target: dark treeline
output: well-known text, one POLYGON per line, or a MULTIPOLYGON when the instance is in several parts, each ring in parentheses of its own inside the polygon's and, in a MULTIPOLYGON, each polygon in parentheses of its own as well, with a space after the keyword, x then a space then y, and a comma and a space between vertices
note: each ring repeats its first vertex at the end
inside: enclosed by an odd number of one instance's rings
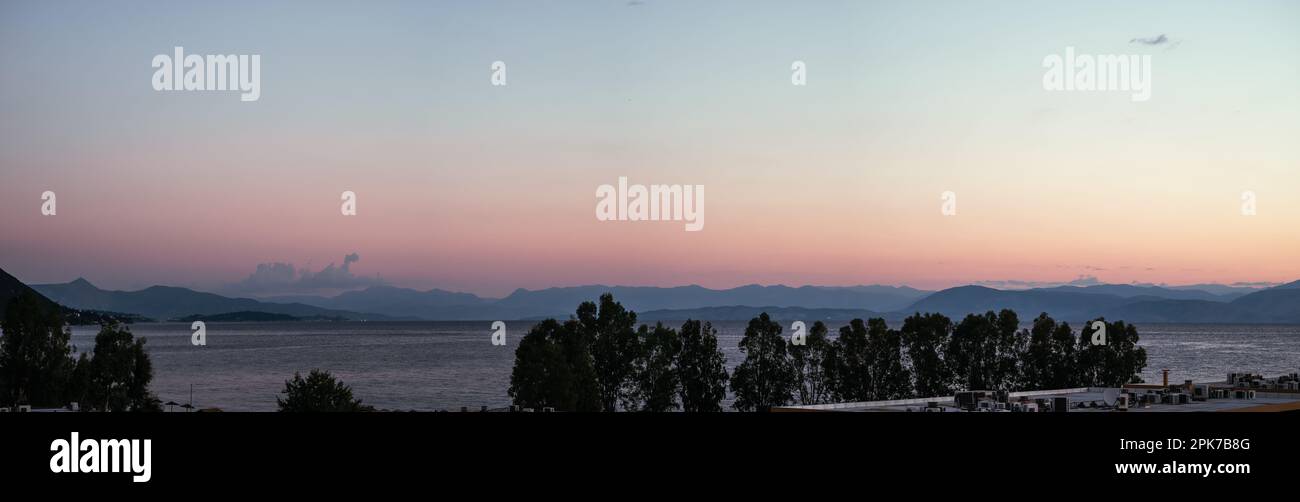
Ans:
POLYGON ((803 345, 795 345, 766 313, 749 321, 739 347, 745 358, 728 376, 715 329, 707 322, 689 320, 678 330, 661 324, 636 326, 636 316, 607 294, 596 303, 584 302, 569 321, 545 320, 530 329, 518 346, 509 393, 515 405, 539 410, 548 407, 563 411, 721 411, 728 386, 734 396, 733 408, 743 411, 765 410, 775 406, 946 396, 963 389, 1013 391, 1095 386, 1113 387, 1136 382, 1146 365, 1146 350, 1137 346, 1138 334, 1135 326, 1099 319, 1105 326, 1106 344, 1093 344, 1093 321, 1076 336, 1068 323, 1059 323, 1044 313, 1035 319, 1029 329, 1020 329, 1018 315, 1010 310, 968 315, 957 324, 942 314, 915 314, 907 318, 900 329, 891 329, 883 319, 853 320, 831 338, 828 326, 819 321, 809 328, 803 345))
POLYGON ((71 402, 78 402, 82 410, 137 411, 161 411, 160 401, 150 392, 148 387, 153 375, 152 365, 144 348, 145 339, 135 337, 123 324, 115 322, 101 326, 90 355, 84 352, 77 358, 73 358, 69 329, 59 308, 30 293, 14 297, 7 303, 0 327, 0 406, 30 405, 34 407, 62 407, 71 402))

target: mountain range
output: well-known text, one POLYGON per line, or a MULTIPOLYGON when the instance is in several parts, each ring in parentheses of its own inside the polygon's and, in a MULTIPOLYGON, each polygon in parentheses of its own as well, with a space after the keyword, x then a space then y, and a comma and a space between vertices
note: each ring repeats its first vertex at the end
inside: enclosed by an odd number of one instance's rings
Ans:
POLYGON ((425 291, 389 286, 376 286, 332 296, 297 296, 256 299, 227 297, 178 287, 155 286, 136 291, 112 291, 100 289, 82 278, 68 283, 31 286, 51 300, 72 308, 130 313, 163 320, 241 312, 262 312, 304 318, 333 318, 349 320, 525 320, 549 317, 567 318, 581 302, 594 300, 607 291, 646 321, 694 318, 713 320, 746 320, 763 311, 780 312, 784 318, 809 320, 880 316, 897 319, 915 312, 938 312, 957 319, 970 313, 1009 308, 1028 318, 1045 311, 1059 320, 1081 322, 1101 316, 1133 322, 1300 323, 1300 281, 1265 289, 1228 287, 1204 288, 1111 284, 1008 290, 977 286, 961 286, 933 292, 902 286, 799 287, 750 285, 727 289, 712 289, 694 285, 675 287, 640 287, 593 285, 515 291, 503 298, 485 298, 473 294, 434 289, 425 291))
POLYGON ((62 314, 66 323, 77 325, 93 325, 116 321, 128 323, 151 320, 138 315, 86 309, 77 309, 55 303, 3 270, 0 270, 0 315, 4 314, 9 302, 14 298, 29 293, 33 295, 42 308, 47 309, 51 308, 58 309, 62 314))
POLYGON ((1083 321, 1099 317, 1137 322, 1256 323, 1300 323, 1300 280, 1288 284, 1244 294, 1215 295, 1204 291, 1190 296, 1191 290, 1179 290, 1157 287, 1132 287, 1120 285, 1102 285, 1074 288, 1056 288, 1009 291, 977 286, 962 286, 939 291, 920 300, 908 308, 904 312, 939 312, 951 317, 959 317, 970 313, 1009 308, 1024 316, 1047 312, 1058 320, 1083 321))
POLYGON ((805 286, 801 287, 751 285, 728 289, 711 289, 693 285, 667 288, 592 285, 534 290, 519 289, 504 298, 492 299, 435 289, 427 291, 381 286, 348 292, 330 298, 305 296, 269 298, 265 301, 292 301, 324 308, 371 312, 392 316, 447 320, 522 319, 568 316, 582 301, 592 301, 607 292, 629 309, 639 312, 737 306, 766 306, 869 310, 881 312, 904 308, 931 292, 905 287, 879 286, 828 287, 805 286))
POLYGON ((113 291, 100 289, 84 279, 80 278, 69 283, 36 285, 31 287, 51 300, 65 306, 82 309, 132 313, 160 320, 167 320, 196 315, 202 316, 241 312, 260 312, 298 317, 339 318, 350 320, 399 320, 384 315, 328 309, 297 303, 274 303, 245 298, 230 298, 211 293, 201 292, 179 287, 153 286, 137 291, 113 291))

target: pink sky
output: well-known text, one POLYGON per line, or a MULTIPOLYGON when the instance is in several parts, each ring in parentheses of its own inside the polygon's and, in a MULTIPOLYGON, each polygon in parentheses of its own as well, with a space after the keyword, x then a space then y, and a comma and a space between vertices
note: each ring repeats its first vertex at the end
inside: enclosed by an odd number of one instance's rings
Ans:
POLYGON ((1085 276, 1112 283, 1288 282, 1300 277, 1300 102, 1294 56, 1300 49, 1295 2, 1264 4, 1248 11, 1227 5, 1121 1, 1065 15, 1032 1, 994 14, 976 4, 850 4, 821 7, 706 5, 653 9, 567 5, 487 13, 473 6, 421 5, 357 15, 273 11, 247 20, 204 7, 159 7, 166 26, 93 4, 73 19, 38 3, 0 15, 0 173, 0 267, 29 283, 61 282, 84 276, 102 287, 132 289, 160 283, 217 291, 248 277, 259 264, 280 262, 315 271, 357 252, 350 273, 406 287, 451 289, 500 297, 514 289, 584 284, 737 286, 750 283, 803 285, 902 284, 928 289, 999 280, 1066 282, 1085 276), (262 99, 248 104, 232 94, 151 90, 149 60, 179 44, 198 54, 219 51, 262 54, 262 99), (1148 54, 1153 60, 1151 100, 1136 104, 1126 94, 1049 92, 1041 86, 1041 60, 1069 46, 1086 53, 1148 54), (633 183, 705 185, 705 230, 687 233, 680 222, 600 222, 595 217, 595 189, 624 175, 633 183), (359 194, 359 215, 341 216, 339 194, 347 189, 359 194), (509 86, 490 85, 490 64, 509 62, 509 86), (808 65, 807 86, 792 86, 790 69, 795 59, 808 65), (42 216, 40 193, 57 192, 58 215, 42 216), (1240 196, 1247 190, 1257 195, 1257 215, 1242 216, 1240 196), (959 196, 956 216, 939 213, 944 190, 959 196), (1131 40, 1165 33, 1178 45, 1147 46, 1131 40))

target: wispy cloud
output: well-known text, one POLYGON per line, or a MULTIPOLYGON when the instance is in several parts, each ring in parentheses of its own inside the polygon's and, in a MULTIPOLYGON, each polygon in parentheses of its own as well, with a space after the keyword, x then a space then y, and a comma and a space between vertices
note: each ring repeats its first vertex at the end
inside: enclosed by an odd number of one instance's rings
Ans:
POLYGON ((1169 38, 1164 34, 1161 34, 1155 37, 1137 38, 1131 39, 1130 43, 1138 43, 1146 45, 1161 45, 1169 42, 1169 38))
POLYGON ((1284 284, 1280 282, 1270 282, 1259 281, 1255 282, 1234 282, 1229 284, 1229 286, 1237 287, 1258 288, 1269 288, 1284 284))
POLYGON ((1105 284, 1094 276, 1088 275, 1081 275, 1074 279, 1069 281, 1042 281, 1010 280, 990 280, 973 282, 973 284, 998 289, 1029 289, 1062 286, 1085 286, 1105 284))

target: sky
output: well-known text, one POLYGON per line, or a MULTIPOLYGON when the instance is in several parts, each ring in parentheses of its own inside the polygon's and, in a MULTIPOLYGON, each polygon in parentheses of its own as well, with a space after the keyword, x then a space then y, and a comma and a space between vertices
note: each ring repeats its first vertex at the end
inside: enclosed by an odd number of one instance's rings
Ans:
POLYGON ((1293 281, 1300 272, 1300 2, 1142 1, 1070 3, 1033 1, 803 2, 722 1, 318 2, 53 2, 0 1, 0 267, 28 283, 65 282, 81 276, 112 290, 164 284, 251 295, 320 293, 381 284, 502 296, 517 288, 600 284, 674 286, 905 284, 928 289, 995 281, 1189 284, 1293 281), (153 57, 180 46, 189 54, 260 54, 260 99, 247 103, 230 91, 157 91, 151 85, 153 57), (705 227, 689 233, 680 221, 599 221, 595 189, 621 177, 638 184, 705 185, 705 227), (1135 102, 1128 93, 1045 90, 1043 61, 1069 48, 1082 55, 1150 55, 1151 99, 1135 102), (342 215, 340 194, 356 193, 357 215, 342 215), (56 192, 57 214, 42 215, 42 193, 56 192), (493 85, 492 63, 506 63, 506 85, 493 85), (793 85, 792 63, 803 61, 805 85, 793 85), (942 193, 956 194, 955 214, 944 215, 942 193), (1255 215, 1243 215, 1242 195, 1254 193, 1255 215))

